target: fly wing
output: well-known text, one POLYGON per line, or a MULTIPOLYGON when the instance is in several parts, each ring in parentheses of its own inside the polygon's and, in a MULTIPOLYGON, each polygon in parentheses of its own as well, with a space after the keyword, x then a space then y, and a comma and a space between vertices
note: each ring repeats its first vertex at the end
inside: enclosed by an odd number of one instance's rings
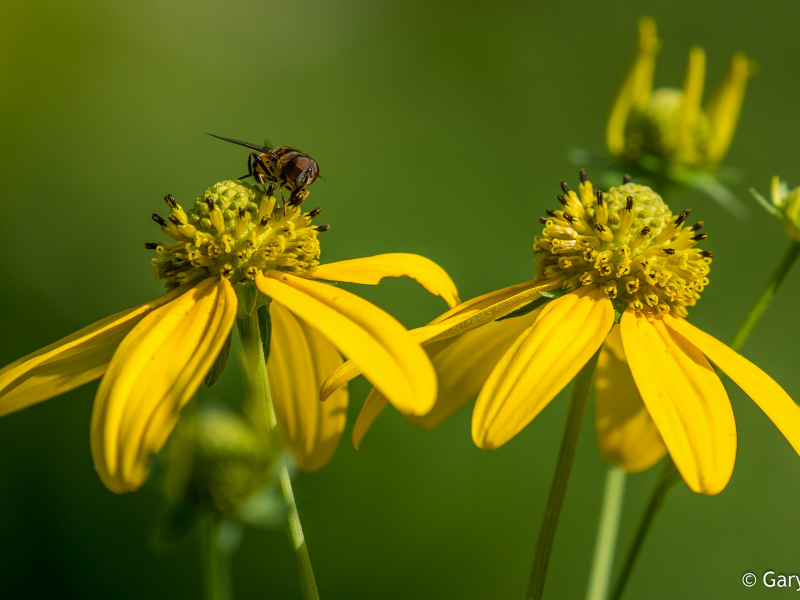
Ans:
POLYGON ((260 153, 269 153, 271 149, 266 147, 253 144, 230 138, 223 137, 208 133, 208 135, 222 140, 228 142, 242 146, 259 152, 260 153))

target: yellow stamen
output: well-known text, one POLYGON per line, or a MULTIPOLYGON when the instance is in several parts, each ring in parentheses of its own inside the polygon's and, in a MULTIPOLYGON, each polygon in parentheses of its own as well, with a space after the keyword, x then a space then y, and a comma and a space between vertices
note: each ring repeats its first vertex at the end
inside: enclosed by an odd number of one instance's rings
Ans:
POLYGON ((224 181, 207 190, 188 212, 183 210, 170 195, 165 199, 172 210, 168 221, 154 214, 153 218, 166 234, 177 241, 172 244, 147 245, 157 250, 158 258, 151 260, 157 277, 164 280, 170 289, 199 277, 224 277, 236 282, 254 279, 259 272, 277 270, 299 275, 316 268, 320 251, 317 236, 321 228, 309 226, 313 218, 319 214, 318 209, 306 214, 297 207, 290 207, 287 211, 277 210, 275 198, 265 196, 258 188, 232 181, 224 181))
POLYGON ((596 191, 590 196, 592 189, 590 181, 582 180, 580 187, 582 211, 580 216, 574 214, 569 187, 561 183, 566 195, 558 197, 565 211, 547 211, 551 218, 546 220, 543 235, 537 236, 534 247, 539 256, 537 282, 560 283, 564 289, 574 290, 581 286, 601 285, 608 296, 634 310, 644 312, 652 319, 668 313, 679 316, 686 316, 686 307, 694 305, 708 281, 710 254, 694 247, 706 237, 696 232, 699 227, 684 227, 688 211, 674 217, 662 199, 649 188, 630 182, 604 193, 596 191), (585 230, 593 231, 592 235, 581 234, 585 230))

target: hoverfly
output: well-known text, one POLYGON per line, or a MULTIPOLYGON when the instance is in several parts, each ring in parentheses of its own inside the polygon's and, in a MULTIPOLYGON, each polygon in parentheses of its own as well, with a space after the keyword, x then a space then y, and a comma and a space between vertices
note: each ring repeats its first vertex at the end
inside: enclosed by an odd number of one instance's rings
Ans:
POLYGON ((319 176, 319 168, 317 162, 306 154, 294 148, 286 146, 274 147, 267 139, 262 146, 211 134, 207 134, 219 139, 242 146, 253 150, 248 157, 248 174, 238 179, 243 179, 251 176, 264 187, 266 193, 271 195, 271 191, 267 191, 265 182, 269 182, 273 188, 277 186, 282 196, 283 187, 290 191, 289 204, 300 204, 309 193, 303 189, 314 182, 319 176))

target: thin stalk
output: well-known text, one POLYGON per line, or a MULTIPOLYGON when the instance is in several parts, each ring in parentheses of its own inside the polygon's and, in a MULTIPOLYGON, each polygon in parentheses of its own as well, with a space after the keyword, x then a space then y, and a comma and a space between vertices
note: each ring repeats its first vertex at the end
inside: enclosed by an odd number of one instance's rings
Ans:
POLYGON ((619 525, 623 504, 626 479, 626 473, 616 467, 609 465, 607 469, 605 486, 597 535, 586 600, 606 600, 608 596, 614 559, 615 549, 619 531, 619 525))
MULTIPOLYGON (((279 448, 276 425, 276 418, 269 384, 265 358, 260 333, 257 312, 253 311, 249 316, 237 319, 237 324, 244 351, 248 372, 252 382, 253 390, 259 400, 263 401, 266 414, 265 420, 267 437, 272 448, 276 450, 279 448)), ((304 600, 320 600, 293 493, 291 483, 285 462, 280 461, 278 467, 281 492, 287 507, 287 529, 300 579, 300 586, 304 600)))
MULTIPOLYGON (((666 494, 681 481, 673 463, 668 456, 641 520, 616 584, 612 600, 620 600, 626 584, 648 532, 649 528, 665 501, 666 494), (665 483, 665 477, 669 479, 670 484, 665 483)), ((777 292, 800 254, 800 243, 792 241, 778 265, 751 309, 734 335, 729 347, 738 352, 743 347, 752 331, 764 313, 772 298, 777 292)))
POLYGON ((738 352, 743 346, 756 324, 759 320, 773 297, 780 287, 791 268, 800 254, 800 243, 792 241, 781 261, 764 288, 748 314, 733 337, 730 347, 738 352))
POLYGON ((679 484, 682 480, 672 460, 667 456, 637 528, 636 532, 627 553, 611 596, 611 600, 619 600, 622 596, 627 582, 635 564, 640 550, 646 538, 653 521, 665 502, 667 492, 679 484))
POLYGON ((551 554, 560 515, 567 489, 583 421, 590 394, 599 353, 599 349, 576 376, 573 386, 568 413, 555 470, 539 535, 526 598, 530 600, 541 600, 543 593, 551 554))
POLYGON ((218 535, 219 529, 219 519, 210 516, 203 519, 200 524, 199 531, 201 539, 201 554, 204 576, 204 588, 206 600, 231 600, 232 596, 230 584, 230 563, 228 555, 224 552, 219 543, 218 535))

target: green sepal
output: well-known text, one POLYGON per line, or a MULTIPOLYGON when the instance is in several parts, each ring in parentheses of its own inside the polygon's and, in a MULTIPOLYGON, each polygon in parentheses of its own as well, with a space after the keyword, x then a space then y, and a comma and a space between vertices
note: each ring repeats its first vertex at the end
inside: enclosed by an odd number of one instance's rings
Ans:
POLYGON ((770 202, 763 197, 758 191, 751 187, 749 190, 751 194, 761 205, 770 215, 782 221, 784 217, 783 213, 770 202))
POLYGON ((272 332, 271 318, 269 310, 269 303, 261 306, 257 310, 257 314, 265 361, 269 358, 271 342, 271 330, 272 332))
POLYGON ((228 335, 225 344, 224 344, 211 369, 206 376, 203 383, 205 387, 211 387, 217 382, 222 375, 228 360, 230 354, 232 339, 232 333, 228 335))
POLYGON ((621 320, 623 314, 628 307, 623 301, 615 299, 611 300, 614 310, 615 319, 614 322, 615 324, 619 324, 621 320))
POLYGON ((569 293, 566 289, 558 289, 539 293, 541 297, 532 302, 529 303, 496 320, 497 321, 524 316, 542 307, 546 304, 553 300, 561 297, 569 293))

